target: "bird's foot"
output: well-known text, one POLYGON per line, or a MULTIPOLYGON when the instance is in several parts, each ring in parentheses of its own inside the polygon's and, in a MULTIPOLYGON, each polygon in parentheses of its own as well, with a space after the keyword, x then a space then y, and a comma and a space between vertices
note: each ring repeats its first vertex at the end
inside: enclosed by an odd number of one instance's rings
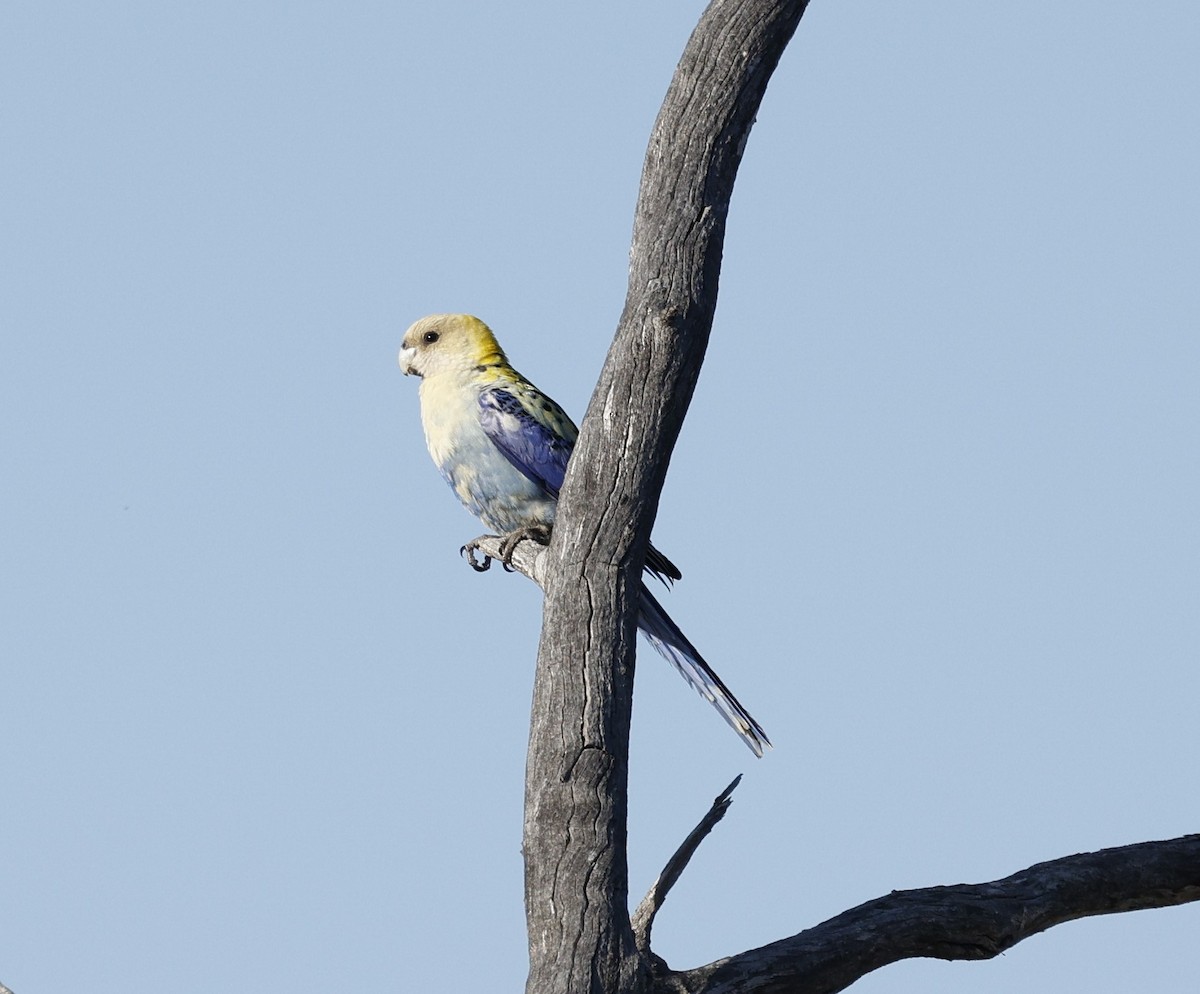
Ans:
POLYGON ((500 557, 504 567, 508 572, 513 572, 512 557, 519 542, 525 539, 529 539, 544 546, 549 544, 551 533, 550 528, 544 525, 534 525, 517 529, 503 536, 499 547, 500 557))
POLYGON ((493 558, 484 552, 482 562, 476 558, 476 553, 480 550, 482 541, 491 538, 496 538, 500 536, 485 535, 470 541, 460 548, 460 553, 467 561, 471 568, 478 572, 488 572, 493 558))

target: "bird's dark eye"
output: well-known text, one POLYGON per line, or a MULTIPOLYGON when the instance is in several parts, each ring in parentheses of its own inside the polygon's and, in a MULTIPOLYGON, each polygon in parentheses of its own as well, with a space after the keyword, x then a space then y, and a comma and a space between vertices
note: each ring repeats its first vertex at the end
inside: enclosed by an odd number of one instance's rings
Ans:
POLYGON ((438 332, 430 331, 423 334, 423 342, 427 344, 431 344, 437 341, 440 337, 438 332))

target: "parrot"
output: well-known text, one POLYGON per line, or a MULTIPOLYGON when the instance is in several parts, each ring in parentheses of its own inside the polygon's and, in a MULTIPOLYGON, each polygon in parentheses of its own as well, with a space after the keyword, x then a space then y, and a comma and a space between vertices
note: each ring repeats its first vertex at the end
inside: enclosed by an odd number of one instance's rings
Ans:
MULTIPOLYGON (((467 510, 502 537, 501 553, 508 559, 522 537, 548 544, 566 468, 579 430, 562 408, 522 375, 510 363, 491 329, 480 318, 465 314, 432 314, 417 321, 406 330, 398 356, 402 373, 419 377, 420 412, 427 448, 438 470, 467 510)), ((758 758, 772 745, 766 734, 699 653, 643 582, 640 587, 637 627, 656 650, 676 668, 686 681, 714 706, 758 758)), ((667 584, 682 577, 677 567, 653 546, 648 547, 645 570, 667 584)))

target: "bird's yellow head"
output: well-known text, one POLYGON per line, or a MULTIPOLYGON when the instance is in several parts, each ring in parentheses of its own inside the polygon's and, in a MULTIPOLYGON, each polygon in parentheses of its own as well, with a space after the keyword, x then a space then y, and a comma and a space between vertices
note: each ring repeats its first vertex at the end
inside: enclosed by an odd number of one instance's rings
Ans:
POLYGON ((479 318, 464 314, 436 314, 419 319, 405 333, 399 355, 399 365, 404 374, 424 377, 446 372, 467 373, 492 366, 507 365, 507 359, 491 330, 479 318))

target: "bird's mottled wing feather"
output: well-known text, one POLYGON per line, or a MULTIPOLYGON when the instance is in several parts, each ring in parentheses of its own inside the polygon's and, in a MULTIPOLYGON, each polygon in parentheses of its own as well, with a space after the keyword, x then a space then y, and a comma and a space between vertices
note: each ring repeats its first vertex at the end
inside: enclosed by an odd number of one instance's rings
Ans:
MULTIPOLYGON (((578 434, 576 426, 559 406, 526 381, 522 379, 487 389, 479 396, 480 420, 485 434, 520 472, 543 487, 551 497, 557 498, 565 475, 566 466, 578 434)), ((652 545, 647 549, 646 568, 665 584, 681 578, 680 570, 652 545)))
POLYGON ((479 398, 480 422, 484 432, 502 454, 523 474, 543 487, 550 496, 558 498, 575 438, 574 426, 553 402, 540 400, 541 394, 532 394, 529 405, 507 387, 497 386, 484 391, 479 398), (539 402, 553 405, 545 410, 550 414, 557 414, 558 426, 540 416, 536 406, 539 402), (568 427, 566 438, 563 433, 563 421, 568 427))

